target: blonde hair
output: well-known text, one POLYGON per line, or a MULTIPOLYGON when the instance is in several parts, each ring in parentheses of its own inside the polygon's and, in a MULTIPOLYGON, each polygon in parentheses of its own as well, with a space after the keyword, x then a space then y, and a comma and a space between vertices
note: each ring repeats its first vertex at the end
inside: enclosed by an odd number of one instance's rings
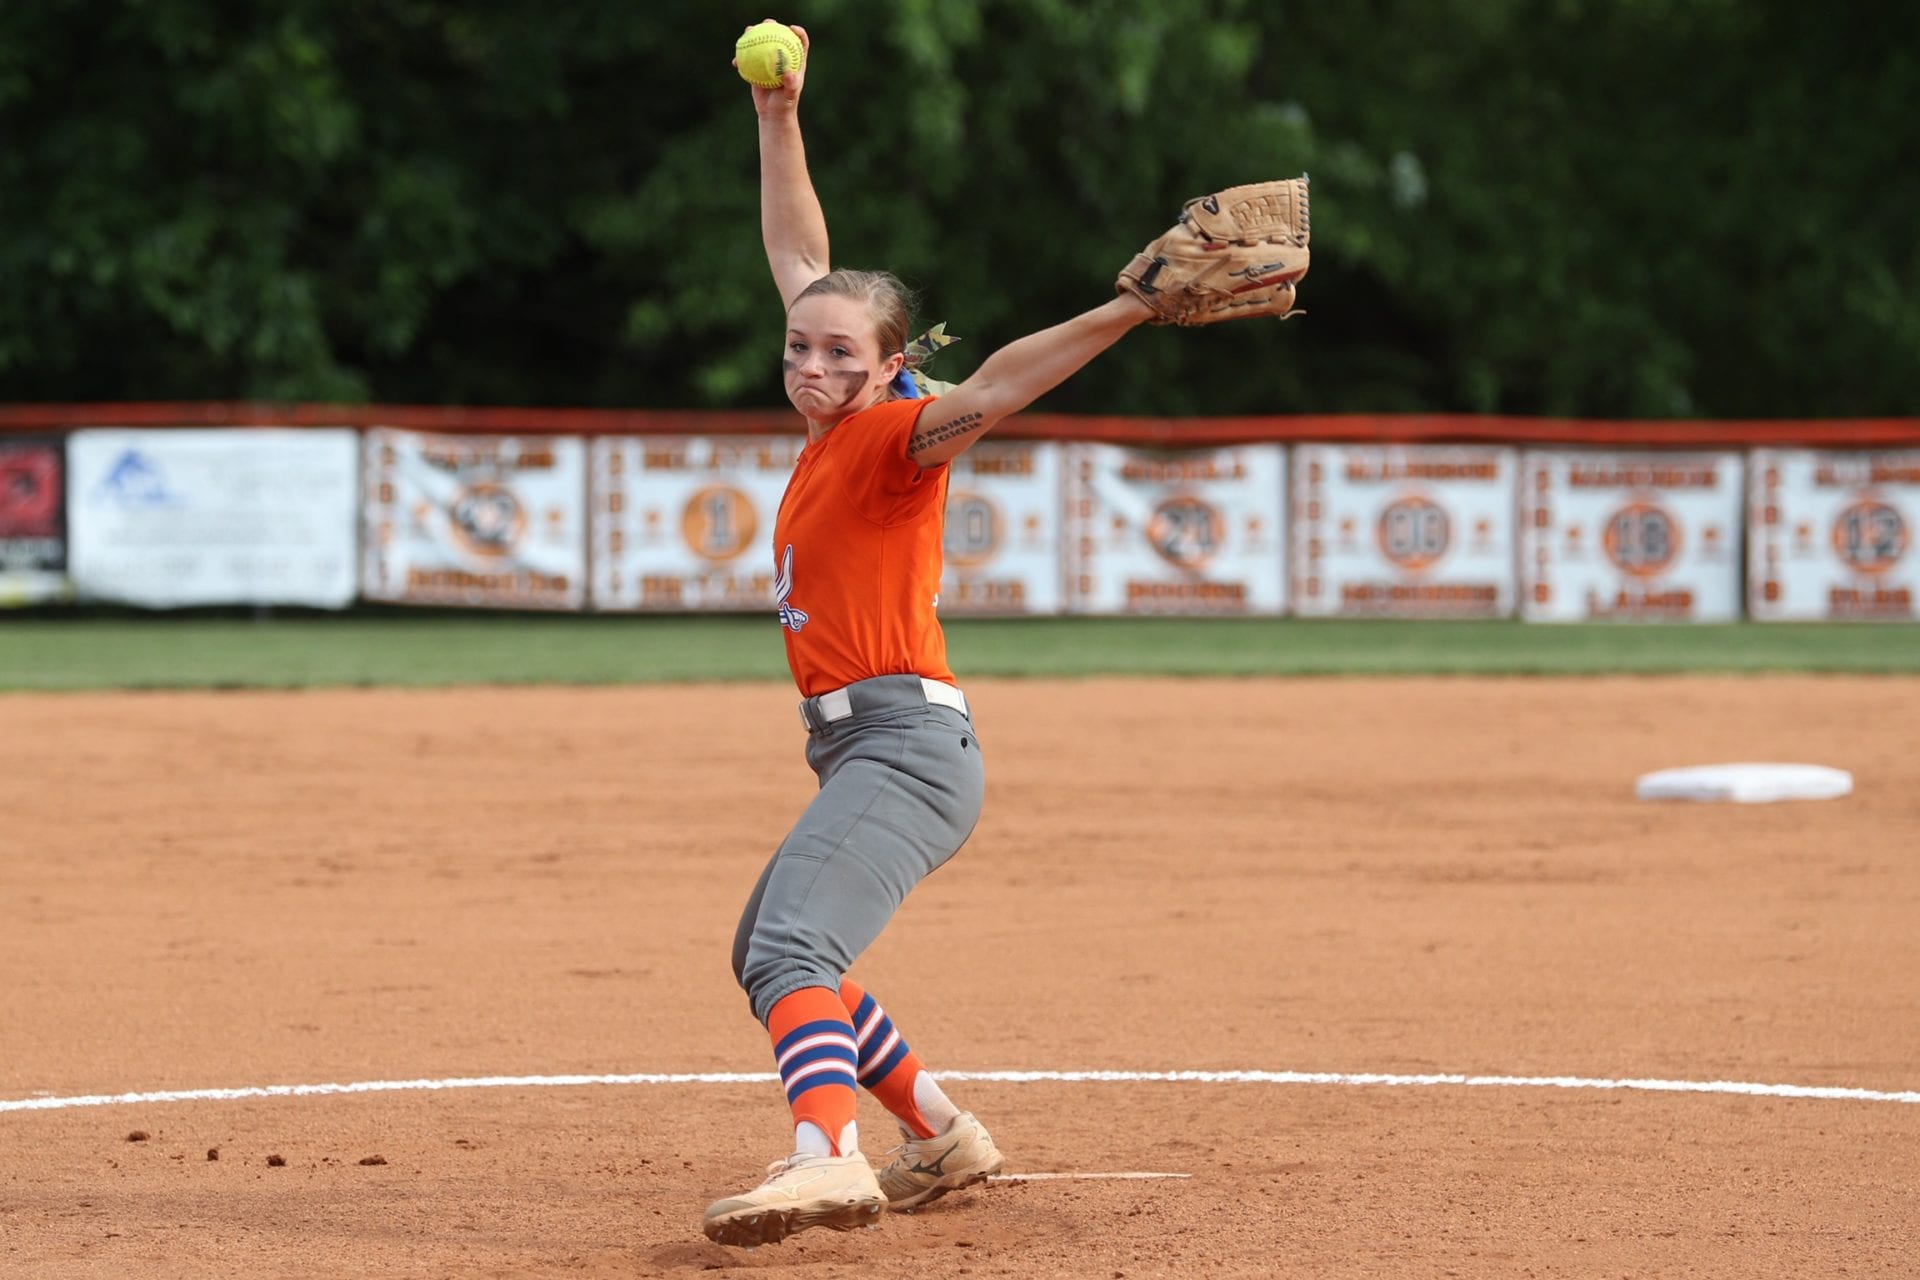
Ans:
POLYGON ((865 302, 874 324, 876 338, 882 359, 905 352, 910 328, 911 294, 905 285, 890 272, 838 269, 813 281, 794 298, 794 305, 806 297, 824 295, 848 297, 865 302))

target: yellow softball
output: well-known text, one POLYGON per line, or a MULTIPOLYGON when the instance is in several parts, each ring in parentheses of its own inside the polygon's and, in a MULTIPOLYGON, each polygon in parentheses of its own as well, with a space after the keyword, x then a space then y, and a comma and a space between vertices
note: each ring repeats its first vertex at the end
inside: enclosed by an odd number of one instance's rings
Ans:
POLYGON ((778 87, 785 75, 798 70, 804 65, 804 48, 799 38, 790 27, 768 19, 748 29, 736 43, 736 66, 742 78, 752 84, 766 88, 778 87))

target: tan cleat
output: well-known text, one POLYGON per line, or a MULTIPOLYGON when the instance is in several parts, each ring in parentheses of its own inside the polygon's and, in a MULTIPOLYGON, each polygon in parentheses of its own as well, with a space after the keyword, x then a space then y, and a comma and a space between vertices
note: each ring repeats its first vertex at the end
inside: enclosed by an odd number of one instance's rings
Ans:
POLYGON ((769 1166, 767 1179, 754 1190, 713 1203, 704 1213, 705 1236, 721 1244, 750 1247, 778 1242, 798 1231, 822 1226, 841 1231, 874 1226, 888 1203, 865 1156, 857 1151, 849 1156, 835 1157, 798 1153, 769 1166))
POLYGON ((886 1195, 890 1210, 910 1210, 935 1200, 950 1191, 980 1183, 1001 1171, 1004 1161, 987 1130, 971 1113, 960 1113, 943 1134, 925 1140, 909 1136, 903 1145, 891 1153, 895 1159, 879 1174, 879 1184, 886 1195))

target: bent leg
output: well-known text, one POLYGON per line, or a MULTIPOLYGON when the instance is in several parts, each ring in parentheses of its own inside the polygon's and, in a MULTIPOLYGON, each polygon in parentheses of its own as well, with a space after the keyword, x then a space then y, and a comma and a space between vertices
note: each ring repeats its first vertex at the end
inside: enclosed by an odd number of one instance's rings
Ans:
POLYGON ((953 855, 972 831, 984 793, 984 772, 967 723, 955 713, 953 729, 931 717, 910 725, 878 725, 840 741, 814 744, 823 785, 763 873, 735 935, 735 971, 761 1022, 781 997, 808 986, 838 992, 843 974, 886 925, 913 887, 953 855))

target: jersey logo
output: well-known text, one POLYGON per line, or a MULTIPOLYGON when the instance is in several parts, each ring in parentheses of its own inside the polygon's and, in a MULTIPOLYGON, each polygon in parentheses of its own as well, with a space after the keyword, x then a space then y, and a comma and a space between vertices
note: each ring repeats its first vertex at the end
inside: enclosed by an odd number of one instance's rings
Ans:
POLYGON ((792 632, 799 633, 809 620, 809 615, 788 603, 793 584, 793 547, 788 543, 779 563, 774 582, 774 588, 778 606, 778 617, 783 626, 792 632))

